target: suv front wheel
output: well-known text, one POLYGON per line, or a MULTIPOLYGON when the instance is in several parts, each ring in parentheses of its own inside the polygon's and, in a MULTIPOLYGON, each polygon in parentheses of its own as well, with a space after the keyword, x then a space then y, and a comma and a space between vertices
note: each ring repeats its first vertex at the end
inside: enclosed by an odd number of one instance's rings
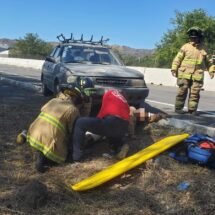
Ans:
POLYGON ((49 90, 47 86, 44 82, 43 80, 42 83, 42 94, 45 96, 51 96, 53 93, 49 90))
POLYGON ((56 80, 54 84, 54 95, 56 96, 60 91, 60 86, 58 80, 56 80))

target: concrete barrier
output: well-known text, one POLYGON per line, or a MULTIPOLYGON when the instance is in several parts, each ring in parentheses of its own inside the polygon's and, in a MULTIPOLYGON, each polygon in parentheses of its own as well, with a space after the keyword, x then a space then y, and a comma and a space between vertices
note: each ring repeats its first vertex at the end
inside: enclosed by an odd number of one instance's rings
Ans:
MULTIPOLYGON (((176 78, 172 76, 170 69, 156 68, 138 67, 128 67, 134 69, 135 69, 139 71, 144 74, 146 83, 151 84, 167 86, 177 86, 176 81, 177 80, 176 78)), ((204 83, 204 87, 203 85, 204 90, 209 91, 215 91, 215 77, 214 79, 210 79, 208 72, 205 72, 204 83)))
POLYGON ((41 69, 44 62, 43 60, 38 60, 28 59, 14 58, 10 58, 0 57, 0 64, 3 64, 15 66, 28 68, 41 69))
POLYGON ((144 74, 145 79, 146 83, 154 84, 157 85, 172 86, 176 86, 176 78, 171 75, 170 69, 156 68, 138 67, 128 67, 137 70, 144 74))
MULTIPOLYGON (((144 74, 146 83, 151 84, 167 86, 171 86, 175 87, 176 85, 176 78, 171 75, 170 69, 157 68, 137 67, 128 67, 137 70, 144 74)), ((41 70, 42 66, 44 62, 43 60, 22 59, 16 58, 8 58, 0 57, 0 64, 3 64, 16 66, 21 67, 32 68, 41 70)), ((215 78, 211 80, 209 76, 208 72, 205 72, 204 85, 204 90, 209 91, 215 91, 215 78)))

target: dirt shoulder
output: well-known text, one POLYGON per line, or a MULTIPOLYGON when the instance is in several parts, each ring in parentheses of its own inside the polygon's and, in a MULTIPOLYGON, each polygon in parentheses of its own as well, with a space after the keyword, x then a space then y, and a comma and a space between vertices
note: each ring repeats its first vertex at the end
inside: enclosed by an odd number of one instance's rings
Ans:
MULTIPOLYGON (((22 129, 27 128, 39 112, 40 108, 48 99, 39 95, 4 84, 0 86, 0 185, 0 214, 93 214, 108 214, 177 214, 214 214, 215 206, 215 171, 193 165, 182 165, 168 157, 167 152, 124 174, 116 179, 96 189, 82 193, 77 193, 67 187, 103 169, 117 161, 103 158, 102 153, 107 151, 108 147, 106 142, 102 141, 93 147, 93 153, 89 154, 88 161, 77 164, 65 164, 51 168, 44 174, 39 174, 35 171, 33 153, 29 145, 26 144, 18 146, 15 143, 16 136, 22 129), (189 182, 189 188, 183 191, 178 191, 177 186, 182 182, 189 182), (40 197, 38 201, 32 203, 31 198, 35 198, 35 193, 39 193, 40 197)), ((184 132, 170 127, 160 127, 156 124, 148 125, 140 124, 137 129, 137 138, 129 141, 131 147, 130 154, 132 154, 160 139, 169 135, 184 132)))

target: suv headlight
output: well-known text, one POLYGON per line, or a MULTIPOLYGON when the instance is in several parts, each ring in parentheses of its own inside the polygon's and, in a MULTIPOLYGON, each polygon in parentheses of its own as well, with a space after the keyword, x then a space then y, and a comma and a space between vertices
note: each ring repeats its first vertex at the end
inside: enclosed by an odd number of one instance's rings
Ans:
POLYGON ((72 83, 76 82, 77 77, 75 76, 71 75, 67 77, 67 83, 72 83))
POLYGON ((145 81, 142 79, 135 79, 131 80, 130 84, 131 82, 131 86, 136 87, 146 87, 145 81))

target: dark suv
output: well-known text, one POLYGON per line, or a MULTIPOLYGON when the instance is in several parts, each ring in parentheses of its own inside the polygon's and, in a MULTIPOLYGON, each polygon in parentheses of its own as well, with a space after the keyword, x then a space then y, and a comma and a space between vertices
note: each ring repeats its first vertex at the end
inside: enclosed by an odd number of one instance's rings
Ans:
POLYGON ((108 89, 115 88, 123 92, 128 100, 129 104, 138 107, 141 102, 143 102, 148 95, 149 91, 144 80, 143 74, 138 71, 125 67, 122 63, 112 51, 111 48, 105 45, 104 44, 102 39, 98 42, 80 40, 75 40, 71 39, 61 41, 61 43, 55 47, 51 54, 46 59, 42 69, 41 77, 43 94, 46 96, 59 92, 60 86, 62 84, 70 84, 76 81, 78 77, 89 77, 93 82, 97 92, 94 96, 94 103, 99 103, 104 92, 108 89))

